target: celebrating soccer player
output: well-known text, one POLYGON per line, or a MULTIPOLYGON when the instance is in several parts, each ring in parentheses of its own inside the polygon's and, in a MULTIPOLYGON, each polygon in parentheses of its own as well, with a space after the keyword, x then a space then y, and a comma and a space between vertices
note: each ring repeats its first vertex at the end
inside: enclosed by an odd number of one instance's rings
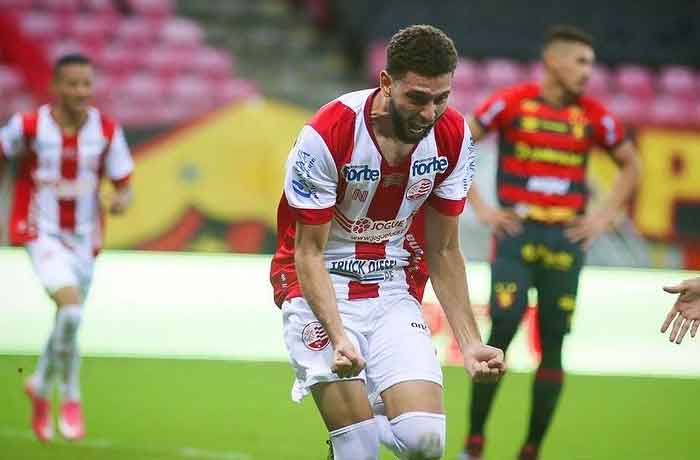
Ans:
POLYGON ((53 85, 56 100, 55 104, 41 106, 35 112, 14 115, 0 131, 0 166, 6 157, 19 162, 10 221, 9 235, 11 243, 25 246, 40 282, 50 295, 57 307, 54 326, 39 360, 35 373, 26 382, 25 390, 32 403, 32 428, 39 441, 49 441, 53 435, 51 397, 54 381, 59 379, 61 402, 59 416, 59 427, 62 435, 69 440, 81 439, 85 432, 80 395, 78 333, 85 299, 91 282, 95 257, 102 243, 102 218, 98 193, 101 178, 105 175, 114 182, 115 190, 110 206, 110 213, 123 213, 131 200, 129 180, 133 164, 122 130, 111 120, 89 105, 93 89, 93 69, 89 60, 82 55, 72 54, 60 58, 54 66, 53 85))
MULTIPOLYGON (((500 208, 492 208, 483 201, 473 186, 468 194, 478 218, 490 225, 496 237, 494 255, 491 266, 492 280, 490 306, 492 329, 488 344, 506 350, 515 334, 528 304, 528 289, 535 286, 538 296, 538 318, 542 350, 542 358, 534 380, 529 431, 518 458, 522 460, 535 459, 558 402, 564 377, 561 354, 564 336, 568 333, 576 301, 578 282, 586 248, 610 226, 631 195, 639 175, 639 163, 633 143, 626 140, 618 120, 599 102, 583 95, 594 61, 592 41, 588 35, 572 27, 559 26, 551 29, 544 43, 542 53, 544 72, 541 82, 521 84, 498 91, 479 106, 468 123, 475 140, 482 139, 488 131, 497 131, 499 138, 497 189, 500 208), (586 166, 589 152, 594 145, 608 151, 621 168, 611 193, 600 208, 587 212, 586 166)), ((470 412, 470 431, 465 443, 464 458, 481 459, 484 445, 484 428, 498 385, 494 383, 476 383, 473 389, 470 412)))
POLYGON ((276 303, 282 308, 284 337, 297 376, 291 395, 297 401, 310 392, 330 433, 332 455, 338 460, 378 459, 380 440, 402 458, 441 459, 445 438, 442 374, 419 303, 426 279, 418 265, 427 261, 433 286, 464 355, 464 367, 474 381, 497 381, 504 371, 502 351, 482 344, 469 300, 464 263, 460 249, 458 222, 473 175, 474 155, 469 129, 461 115, 447 105, 458 54, 452 42, 442 31, 430 26, 411 26, 396 33, 387 48, 387 68, 379 74, 379 88, 346 94, 322 107, 301 131, 287 161, 284 192, 278 210, 278 246, 270 269, 276 303), (408 233, 416 213, 426 212, 424 235, 408 233), (381 399, 385 414, 375 416, 372 406, 381 399))

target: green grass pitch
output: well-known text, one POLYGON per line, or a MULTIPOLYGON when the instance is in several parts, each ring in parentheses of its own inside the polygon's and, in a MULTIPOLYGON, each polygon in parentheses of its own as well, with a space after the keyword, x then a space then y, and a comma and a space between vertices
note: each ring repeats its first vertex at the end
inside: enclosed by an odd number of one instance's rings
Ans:
MULTIPOLYGON (((310 399, 297 406, 289 400, 292 369, 285 363, 269 363, 187 360, 105 358, 84 358, 82 376, 88 435, 82 443, 71 444, 59 439, 44 446, 33 439, 28 424, 29 406, 21 391, 23 379, 34 369, 36 356, 0 356, 0 460, 307 460, 326 459, 325 431, 310 399)), ((668 379, 567 375, 562 402, 542 453, 543 460, 688 460, 700 458, 700 382, 696 379, 668 379)), ((531 375, 513 373, 506 376, 488 426, 486 460, 513 459, 525 431, 529 408, 531 375)), ((460 368, 447 368, 445 372, 448 437, 447 459, 454 459, 461 445, 465 428, 465 410, 469 388, 466 377, 460 368)), ((385 451, 381 459, 392 459, 385 451)))

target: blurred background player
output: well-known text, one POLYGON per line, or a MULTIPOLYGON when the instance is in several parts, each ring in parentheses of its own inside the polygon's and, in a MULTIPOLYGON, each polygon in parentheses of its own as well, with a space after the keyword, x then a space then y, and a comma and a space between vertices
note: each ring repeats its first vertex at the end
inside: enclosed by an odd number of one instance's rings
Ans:
POLYGON ((53 87, 56 103, 42 106, 32 112, 15 114, 0 131, 0 161, 16 158, 19 164, 10 221, 9 238, 14 245, 25 245, 38 279, 56 304, 55 322, 34 374, 26 382, 25 390, 32 403, 32 428, 39 441, 49 441, 53 435, 51 404, 52 389, 56 378, 60 383, 59 429, 62 435, 69 440, 81 439, 85 432, 80 393, 79 375, 80 359, 77 338, 83 307, 91 282, 95 257, 102 244, 102 220, 99 196, 100 181, 104 175, 111 180, 115 188, 109 207, 111 214, 123 213, 131 202, 130 176, 133 164, 122 130, 111 120, 89 105, 93 92, 94 77, 91 62, 81 54, 69 54, 58 59, 53 68, 53 87))
MULTIPOLYGON (((470 189, 469 199, 477 216, 491 227, 495 238, 491 267, 492 281, 490 302, 492 329, 488 345, 507 350, 528 306, 528 289, 537 288, 538 307, 537 312, 542 354, 533 385, 529 432, 518 456, 522 460, 536 459, 545 433, 550 423, 560 396, 563 380, 561 351, 564 337, 569 331, 576 300, 580 270, 584 262, 584 250, 611 225, 632 194, 639 175, 639 165, 634 145, 624 137, 622 127, 611 113, 597 101, 583 95, 595 58, 591 37, 574 27, 556 26, 549 31, 542 50, 544 72, 541 81, 521 84, 498 91, 477 108, 469 123, 474 138, 477 142, 490 131, 497 131, 499 136, 497 193, 501 208, 493 208, 486 204, 474 186, 470 189), (587 200, 586 167, 589 151, 596 146, 608 150, 621 169, 611 192, 601 207, 585 214, 587 200)), ((476 383, 473 388, 470 411, 470 429, 465 444, 465 458, 480 459, 484 445, 484 428, 498 385, 489 383, 476 383)))
POLYGON ((660 331, 664 334, 673 321, 673 325, 669 337, 669 341, 680 344, 690 328, 691 337, 695 337, 697 332, 700 327, 700 277, 697 278, 689 279, 677 285, 663 288, 666 292, 679 295, 664 321, 660 331))
POLYGON ((473 144, 463 116, 447 106, 457 55, 453 42, 441 31, 431 26, 412 26, 395 33, 387 50, 387 67, 379 76, 380 88, 349 93, 323 106, 302 130, 288 159, 284 192, 278 211, 278 248, 272 262, 271 277, 277 304, 282 308, 285 340, 297 377, 291 396, 297 401, 310 392, 330 434, 332 455, 337 460, 378 459, 380 440, 402 458, 441 459, 445 441, 445 421, 442 397, 442 373, 419 303, 425 279, 415 280, 415 265, 423 255, 431 269, 432 284, 464 354, 464 367, 474 380, 496 381, 504 371, 502 351, 482 344, 469 300, 464 262, 459 246, 458 218, 463 209, 474 168, 473 144), (426 204, 425 252, 406 237, 412 218, 426 204), (370 403, 375 403, 380 395, 387 415, 375 419, 370 403))

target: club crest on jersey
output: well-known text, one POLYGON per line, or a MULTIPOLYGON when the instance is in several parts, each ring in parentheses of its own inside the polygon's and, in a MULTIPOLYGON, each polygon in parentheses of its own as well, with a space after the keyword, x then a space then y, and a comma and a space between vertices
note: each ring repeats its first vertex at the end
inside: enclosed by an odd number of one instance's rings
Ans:
POLYGON ((377 169, 373 169, 366 165, 347 165, 342 168, 343 176, 348 183, 353 182, 374 182, 380 179, 380 171, 377 169))
POLYGON ((429 194, 432 188, 432 182, 428 179, 422 179, 409 187, 406 192, 406 198, 412 201, 417 200, 426 196, 429 194))
POLYGON ((411 176, 414 177, 426 175, 444 173, 448 167, 448 162, 447 158, 443 156, 444 157, 434 157, 415 161, 412 165, 411 170, 411 176))
POLYGON ((327 347, 330 342, 330 340, 325 330, 319 321, 314 321, 306 325, 302 331, 302 341, 307 348, 313 351, 320 351, 327 347))

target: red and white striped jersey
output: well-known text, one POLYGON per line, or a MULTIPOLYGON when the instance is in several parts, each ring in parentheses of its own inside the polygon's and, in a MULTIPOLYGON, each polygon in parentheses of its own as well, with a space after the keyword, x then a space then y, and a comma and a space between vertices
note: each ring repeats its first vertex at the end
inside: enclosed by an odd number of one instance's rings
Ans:
POLYGON ((325 253, 325 262, 339 299, 362 299, 408 292, 416 298, 420 297, 425 280, 417 280, 414 274, 423 257, 419 239, 412 234, 411 225, 414 217, 426 202, 445 215, 459 215, 463 210, 475 167, 475 159, 472 139, 464 118, 455 110, 448 108, 427 136, 418 143, 408 159, 403 164, 391 166, 383 158, 371 128, 370 113, 373 99, 379 90, 370 89, 347 94, 322 107, 301 131, 287 160, 284 190, 278 209, 278 242, 271 269, 271 278, 277 306, 285 300, 302 295, 294 268, 294 243, 296 222, 307 224, 320 224, 332 221, 325 253))
POLYGON ((15 183, 14 199, 10 219, 9 237, 12 244, 22 244, 35 239, 39 232, 53 233, 66 232, 92 236, 97 246, 101 241, 101 215, 98 191, 101 178, 105 175, 117 185, 128 182, 133 167, 133 163, 122 129, 94 108, 89 109, 86 121, 74 136, 66 136, 51 114, 50 106, 44 104, 34 112, 14 115, 5 126, 0 129, 0 155, 9 158, 18 158, 19 165, 15 183))

